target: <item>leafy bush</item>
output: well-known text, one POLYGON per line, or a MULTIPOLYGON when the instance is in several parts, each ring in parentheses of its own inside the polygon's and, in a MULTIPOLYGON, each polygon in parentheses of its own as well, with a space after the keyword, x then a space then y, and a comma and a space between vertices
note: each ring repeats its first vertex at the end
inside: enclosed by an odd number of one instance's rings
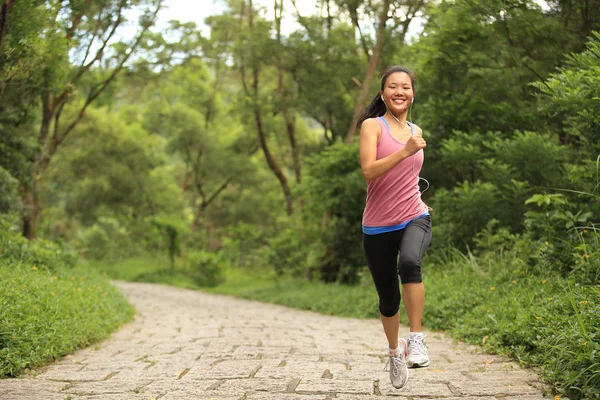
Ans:
POLYGON ((600 394, 600 372, 597 368, 598 363, 600 327, 597 323, 597 316, 600 311, 600 288, 596 286, 584 286, 571 278, 566 278, 534 255, 544 252, 545 244, 520 235, 513 235, 501 228, 495 233, 492 226, 478 235, 476 253, 462 253, 454 250, 444 254, 439 252, 431 257, 425 282, 428 290, 424 321, 428 327, 449 331, 457 338, 484 345, 488 350, 512 356, 524 364, 541 367, 543 377, 555 385, 559 393, 567 395, 571 399, 594 398, 600 394))
POLYGON ((56 271, 60 268, 74 268, 78 260, 78 255, 70 246, 64 243, 57 243, 44 240, 29 241, 20 235, 10 231, 10 223, 6 216, 0 216, 0 260, 7 265, 15 265, 26 264, 45 269, 52 273, 56 271))
POLYGON ((110 217, 100 217, 96 223, 89 228, 83 231, 79 238, 82 248, 82 253, 88 258, 96 260, 106 259, 113 260, 134 255, 137 250, 131 239, 131 233, 124 227, 120 223, 118 219, 110 217))
POLYGON ((536 82, 531 84, 541 91, 540 98, 541 98, 540 107, 542 112, 550 117, 550 125, 562 135, 564 142, 574 142, 577 146, 580 153, 586 157, 596 157, 600 152, 600 103, 598 99, 600 95, 600 32, 592 32, 586 50, 578 54, 572 54, 567 57, 565 65, 544 82, 536 82))
POLYGON ((0 231, 0 327, 0 377, 16 376, 30 368, 43 365, 75 350, 103 339, 123 323, 133 317, 134 311, 116 289, 106 279, 93 269, 78 265, 76 255, 62 246, 40 239, 35 242, 29 242, 4 227, 0 231))
POLYGON ((457 130, 452 136, 442 142, 439 154, 441 164, 447 169, 444 173, 462 182, 453 187, 437 189, 431 202, 438 226, 437 228, 447 245, 456 245, 464 249, 465 244, 470 245, 474 235, 492 219, 515 232, 523 232, 524 226, 525 200, 535 193, 554 187, 565 187, 568 183, 567 176, 568 154, 556 139, 547 135, 534 132, 516 132, 508 137, 496 132, 466 134, 457 130))
POLYGON ((451 190, 439 189, 436 193, 433 200, 434 217, 436 222, 434 226, 436 238, 446 238, 450 244, 462 244, 469 243, 476 232, 484 228, 490 219, 502 220, 503 216, 501 193, 497 186, 490 183, 470 183, 466 181, 451 190))
MULTIPOLYGON (((0 213, 5 213, 14 210, 20 210, 22 207, 22 201, 18 192, 19 183, 17 179, 11 175, 9 171, 0 166, 0 194, 0 213)), ((2 154, 1 148, 2 144, 0 142, 0 154, 2 154)))
POLYGON ((358 282, 360 270, 364 264, 364 257, 361 244, 362 238, 360 223, 365 203, 365 183, 361 173, 358 152, 358 141, 351 145, 335 144, 325 149, 320 153, 311 157, 306 164, 306 175, 303 191, 306 201, 306 211, 315 225, 323 227, 321 238, 324 249, 323 258, 319 260, 318 267, 321 279, 327 282, 335 281, 347 283, 358 282))
POLYGON ((268 256, 264 254, 268 252, 266 233, 265 230, 250 224, 240 222, 236 225, 228 228, 226 234, 223 238, 221 252, 227 255, 227 261, 229 265, 235 266, 246 270, 250 270, 265 266, 265 261, 268 256))
POLYGON ((319 272, 314 270, 316 266, 323 262, 325 253, 324 244, 324 233, 320 227, 307 221, 300 215, 296 215, 285 219, 283 228, 275 233, 272 238, 268 240, 268 248, 266 260, 268 264, 274 268, 276 276, 283 276, 304 277, 310 280, 319 272))
POLYGON ((184 263, 184 272, 199 286, 215 286, 218 284, 223 282, 224 278, 223 272, 224 262, 222 254, 203 251, 191 250, 186 253, 184 263))

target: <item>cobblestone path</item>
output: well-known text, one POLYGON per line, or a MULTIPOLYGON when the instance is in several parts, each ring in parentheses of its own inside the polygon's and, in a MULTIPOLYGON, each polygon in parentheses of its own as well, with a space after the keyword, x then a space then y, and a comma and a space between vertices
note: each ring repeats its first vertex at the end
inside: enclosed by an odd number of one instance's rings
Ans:
MULTIPOLYGON (((544 399, 536 374, 500 357, 478 353, 475 347, 458 344, 438 333, 426 333, 431 361, 430 368, 411 369, 407 386, 400 390, 393 389, 384 370, 385 338, 379 321, 340 318, 278 306, 160 285, 117 282, 118 286, 137 309, 137 317, 101 344, 78 351, 28 377, 0 380, 0 399, 13 400, 135 400, 139 399, 264 400, 359 400, 390 398, 398 400, 436 399, 455 400, 495 399, 518 400, 544 399)), ((400 331, 406 336, 407 327, 400 331)))

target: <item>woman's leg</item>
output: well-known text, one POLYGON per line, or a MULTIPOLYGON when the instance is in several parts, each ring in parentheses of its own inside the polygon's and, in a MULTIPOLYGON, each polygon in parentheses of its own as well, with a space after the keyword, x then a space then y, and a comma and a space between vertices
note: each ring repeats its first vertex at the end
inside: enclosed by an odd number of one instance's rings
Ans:
POLYGON ((382 324, 389 344, 388 361, 386 368, 389 372, 391 384, 396 388, 402 388, 408 380, 408 367, 406 360, 407 344, 405 340, 398 338, 400 316, 399 312, 400 294, 397 269, 398 252, 401 234, 397 231, 374 235, 363 235, 363 242, 366 260, 379 296, 379 307, 382 324))
POLYGON ((432 236, 431 227, 431 218, 428 216, 412 221, 404 230, 400 246, 400 253, 399 272, 402 283, 402 296, 404 305, 409 321, 411 332, 420 332, 422 329, 422 318, 424 306, 425 289, 422 280, 420 266, 421 260, 431 241, 432 236))
POLYGON ((405 309, 409 318, 410 330, 407 343, 408 355, 406 361, 408 367, 426 367, 430 365, 427 347, 422 332, 422 320, 425 292, 420 269, 420 262, 431 241, 431 219, 427 216, 418 219, 410 223, 406 228, 401 241, 399 271, 402 282, 402 294, 405 309))
POLYGON ((400 298, 400 292, 397 271, 398 254, 400 238, 400 232, 396 231, 374 235, 363 235, 363 244, 366 260, 379 297, 379 308, 382 324, 391 349, 396 349, 398 346, 398 335, 400 316, 399 312, 400 298))
POLYGON ((380 313, 380 318, 382 322, 383 327, 390 349, 398 349, 399 322, 400 324, 400 314, 398 311, 393 317, 387 317, 380 313))
POLYGON ((407 315, 411 332, 422 332, 422 318, 424 306, 424 301, 425 295, 424 284, 422 283, 407 283, 402 285, 402 296, 404 305, 407 315))

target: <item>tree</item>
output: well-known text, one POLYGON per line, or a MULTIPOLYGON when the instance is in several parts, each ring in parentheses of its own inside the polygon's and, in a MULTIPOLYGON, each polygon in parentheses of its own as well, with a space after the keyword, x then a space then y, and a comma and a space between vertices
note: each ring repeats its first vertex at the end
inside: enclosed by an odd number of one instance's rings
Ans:
POLYGON ((12 6, 14 4, 14 0, 4 0, 0 8, 0 47, 2 46, 3 36, 6 24, 7 24, 8 17, 8 13, 9 13, 12 6))
POLYGON ((39 88, 41 101, 41 112, 40 129, 37 141, 39 149, 33 160, 32 170, 29 178, 23 185, 24 201, 27 207, 23 217, 23 235, 31 239, 35 239, 41 209, 39 183, 58 149, 85 115, 86 110, 100 95, 124 68, 127 62, 135 52, 145 34, 153 24, 162 5, 162 0, 149 0, 139 4, 146 7, 139 18, 140 28, 136 35, 131 41, 111 44, 119 27, 126 21, 124 15, 125 11, 133 8, 139 3, 126 0, 101 1, 86 0, 82 2, 64 3, 47 3, 47 12, 56 18, 47 28, 52 32, 61 32, 64 36, 54 44, 58 50, 54 58, 44 60, 42 68, 43 79, 39 88), (62 118, 64 108, 72 100, 80 87, 82 92, 87 92, 75 116, 64 124, 62 118), (73 54, 73 66, 68 58, 69 54, 73 54))
POLYGON ((362 47, 368 62, 364 77, 361 83, 358 97, 356 101, 352 118, 345 139, 346 143, 352 142, 356 134, 356 124, 367 103, 372 92, 372 87, 374 78, 379 67, 382 56, 382 51, 386 40, 390 34, 386 28, 387 21, 392 18, 394 22, 391 30, 400 29, 397 39, 400 43, 404 43, 407 31, 411 22, 421 9, 426 1, 422 0, 410 0, 403 4, 398 5, 394 2, 387 0, 383 0, 380 8, 376 11, 377 19, 377 25, 374 45, 372 51, 369 50, 369 46, 364 36, 359 23, 359 8, 360 2, 355 0, 342 0, 340 5, 346 7, 350 15, 353 25, 360 36, 362 47), (397 14, 404 12, 404 18, 397 16, 397 14), (402 6, 406 6, 404 11, 402 6))
POLYGON ((535 82, 533 86, 540 90, 541 103, 540 108, 542 112, 549 117, 549 128, 558 131, 562 142, 572 144, 583 157, 592 160, 600 156, 600 92, 600 33, 593 32, 584 51, 580 53, 573 53, 567 56, 565 65, 543 82, 535 82))
POLYGON ((296 18, 303 28, 290 34, 285 43, 285 51, 279 57, 284 60, 285 69, 294 82, 297 91, 296 101, 299 112, 315 120, 323 128, 323 138, 330 145, 345 137, 355 104, 356 88, 353 78, 364 73, 361 58, 355 55, 360 52, 359 45, 355 39, 353 26, 345 21, 333 18, 330 12, 326 15, 303 16, 296 9, 296 18))
POLYGON ((185 210, 185 222, 189 224, 190 235, 182 245, 180 255, 184 253, 190 241, 199 229, 209 207, 232 185, 238 185, 250 176, 254 168, 249 168, 249 151, 238 145, 240 130, 236 125, 239 121, 225 118, 224 106, 220 96, 215 94, 213 90, 215 85, 208 69, 200 59, 193 59, 187 63, 174 67, 164 75, 160 81, 148 85, 145 91, 145 97, 152 99, 145 106, 144 124, 147 130, 167 141, 166 151, 175 157, 171 164, 177 167, 174 178, 178 181, 185 210))

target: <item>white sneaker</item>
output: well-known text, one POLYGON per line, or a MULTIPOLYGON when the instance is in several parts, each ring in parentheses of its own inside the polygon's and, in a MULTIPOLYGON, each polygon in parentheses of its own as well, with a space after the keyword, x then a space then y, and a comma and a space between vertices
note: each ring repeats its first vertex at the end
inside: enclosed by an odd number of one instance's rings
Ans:
POLYGON ((408 368, 406 364, 406 359, 407 343, 403 338, 399 338, 399 345, 398 350, 395 355, 389 357, 388 361, 384 368, 385 371, 389 371, 390 380, 393 386, 398 389, 402 388, 407 383, 408 379, 408 368))
POLYGON ((406 362, 409 368, 426 367, 430 365, 430 361, 428 355, 427 347, 424 340, 426 338, 423 336, 419 336, 421 337, 409 338, 408 341, 407 351, 408 353, 406 362))

